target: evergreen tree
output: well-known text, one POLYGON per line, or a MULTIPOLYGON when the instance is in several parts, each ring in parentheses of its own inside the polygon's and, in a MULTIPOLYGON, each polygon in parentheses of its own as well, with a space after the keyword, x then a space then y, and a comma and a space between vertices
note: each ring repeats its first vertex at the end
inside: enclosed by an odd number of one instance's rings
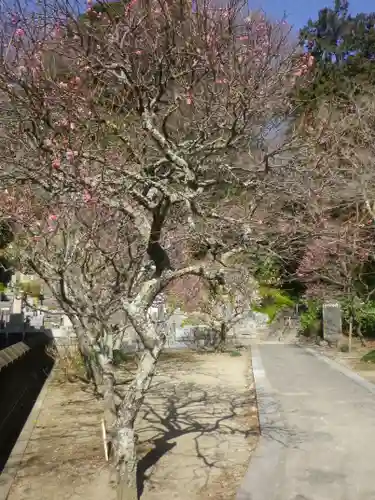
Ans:
POLYGON ((300 32, 300 45, 314 57, 315 63, 314 67, 307 76, 300 79, 296 86, 295 99, 299 116, 306 111, 311 112, 319 105, 322 99, 337 97, 345 101, 346 96, 361 93, 364 87, 375 86, 375 13, 360 13, 355 16, 349 14, 349 4, 347 0, 335 0, 334 8, 325 8, 319 11, 317 20, 309 20, 307 24, 300 32))

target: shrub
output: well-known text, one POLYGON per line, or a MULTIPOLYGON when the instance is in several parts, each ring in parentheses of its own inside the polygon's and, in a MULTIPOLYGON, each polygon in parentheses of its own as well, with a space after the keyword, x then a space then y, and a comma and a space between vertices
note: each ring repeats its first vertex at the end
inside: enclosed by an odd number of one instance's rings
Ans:
POLYGON ((233 357, 237 357, 242 356, 241 352, 236 350, 234 350, 230 352, 230 356, 233 357))
POLYGON ((79 350, 78 346, 75 342, 71 342, 67 345, 60 345, 58 346, 54 345, 47 348, 47 353, 58 363, 59 371, 59 376, 58 378, 61 383, 66 382, 75 382, 76 380, 87 381, 86 367, 82 356, 79 350))
POLYGON ((375 350, 371 350, 363 356, 362 355, 361 361, 368 363, 375 363, 375 350))
POLYGON ((373 336, 375 331, 375 301, 369 301, 356 307, 355 312, 355 318, 356 322, 360 325, 363 335, 373 336))
POLYGON ((314 335, 318 336, 321 332, 321 323, 322 307, 320 303, 316 301, 310 300, 306 302, 307 310, 300 314, 300 325, 302 334, 308 336, 314 335))
POLYGON ((29 297, 38 298, 40 297, 42 290, 42 288, 41 283, 35 280, 31 280, 29 281, 25 281, 20 283, 19 286, 20 291, 21 291, 29 297))
POLYGON ((273 322, 279 312, 290 307, 294 307, 295 302, 282 290, 263 285, 259 287, 259 292, 261 299, 260 305, 253 305, 252 309, 256 312, 259 312, 267 315, 269 319, 268 320, 269 324, 273 322))

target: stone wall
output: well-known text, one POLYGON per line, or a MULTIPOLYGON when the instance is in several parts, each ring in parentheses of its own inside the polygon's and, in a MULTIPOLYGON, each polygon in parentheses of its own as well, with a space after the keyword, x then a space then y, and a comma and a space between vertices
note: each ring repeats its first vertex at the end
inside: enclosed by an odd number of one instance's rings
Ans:
POLYGON ((1 430, 0 437, 0 473, 8 457, 21 431, 39 393, 53 365, 53 359, 46 354, 45 345, 43 342, 31 348, 26 354, 9 365, 0 371, 0 426, 1 430))

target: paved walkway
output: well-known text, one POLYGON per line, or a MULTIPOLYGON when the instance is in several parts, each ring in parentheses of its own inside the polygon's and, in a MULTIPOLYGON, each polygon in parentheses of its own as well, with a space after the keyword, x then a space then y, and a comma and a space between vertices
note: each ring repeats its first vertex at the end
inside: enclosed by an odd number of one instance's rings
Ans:
MULTIPOLYGON (((280 442, 278 464, 273 475, 276 488, 272 495, 275 500, 375 500, 375 395, 323 361, 302 349, 292 345, 268 344, 258 346, 266 381, 270 386, 282 419, 263 429, 266 438, 280 442)), ((267 481, 272 481, 272 477, 267 477, 267 481)))

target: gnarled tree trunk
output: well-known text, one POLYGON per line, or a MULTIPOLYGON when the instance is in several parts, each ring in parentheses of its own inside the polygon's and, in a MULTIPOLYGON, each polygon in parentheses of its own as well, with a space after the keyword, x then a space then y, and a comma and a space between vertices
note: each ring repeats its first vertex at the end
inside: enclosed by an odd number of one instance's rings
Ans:
POLYGON ((218 332, 217 343, 215 348, 216 350, 221 352, 225 350, 226 343, 227 339, 228 328, 226 322, 222 322, 220 326, 220 330, 218 332))
POLYGON ((140 360, 135 377, 129 387, 124 399, 117 409, 117 416, 112 435, 112 450, 111 457, 114 467, 116 468, 118 485, 117 494, 117 500, 137 500, 138 496, 137 489, 137 467, 136 434, 134 428, 134 423, 147 391, 152 381, 158 359, 165 344, 165 337, 161 336, 152 349, 146 349, 140 360))
POLYGON ((84 361, 85 367, 86 375, 88 379, 93 381, 96 390, 98 391, 101 386, 103 382, 103 375, 99 365, 94 357, 95 351, 86 333, 82 331, 82 328, 74 328, 77 336, 78 341, 79 349, 84 361))

